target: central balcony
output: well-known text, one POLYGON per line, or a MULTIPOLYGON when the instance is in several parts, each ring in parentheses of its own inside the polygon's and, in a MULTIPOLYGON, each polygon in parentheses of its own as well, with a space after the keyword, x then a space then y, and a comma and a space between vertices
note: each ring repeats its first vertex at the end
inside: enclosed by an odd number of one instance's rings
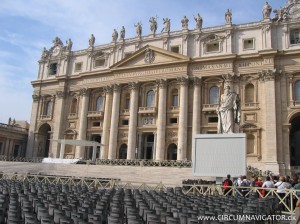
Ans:
POLYGON ((155 115, 157 112, 157 108, 155 107, 139 107, 139 109, 138 113, 142 115, 143 116, 148 116, 155 115))
POLYGON ((88 111, 88 113, 87 117, 92 118, 103 118, 104 116, 104 112, 102 111, 88 111))

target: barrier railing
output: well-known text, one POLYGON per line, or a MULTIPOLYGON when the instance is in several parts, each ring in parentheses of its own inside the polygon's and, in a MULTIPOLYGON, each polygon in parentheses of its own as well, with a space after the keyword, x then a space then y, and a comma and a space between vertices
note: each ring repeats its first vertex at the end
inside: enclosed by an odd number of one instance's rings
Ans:
MULTIPOLYGON (((135 159, 131 160, 125 159, 97 159, 95 163, 95 165, 107 165, 128 166, 137 166, 158 167, 188 167, 188 168, 192 167, 192 161, 188 160, 178 161, 180 160, 169 160, 157 161, 153 160, 135 159)), ((12 157, 0 155, 0 161, 4 161, 25 162, 29 162, 40 163, 42 162, 44 157, 27 158, 23 157, 12 157)), ((83 160, 87 163, 91 164, 91 161, 87 160, 83 160)))
POLYGON ((147 160, 136 159, 132 160, 122 159, 115 159, 111 160, 105 159, 97 159, 96 161, 96 165, 109 165, 128 166, 138 166, 157 167, 192 167, 192 161, 186 160, 181 161, 177 160, 165 160, 161 161, 147 160))
POLYGON ((45 157, 36 157, 32 158, 22 157, 16 157, 8 156, 0 155, 0 161, 6 161, 21 162, 28 162, 41 163, 44 158, 45 157))
POLYGON ((279 203, 283 208, 283 213, 290 214, 295 214, 295 202, 300 199, 296 193, 300 194, 300 190, 290 189, 285 190, 284 196, 282 196, 278 193, 276 188, 249 187, 226 186, 216 185, 189 185, 183 184, 182 190, 184 194, 200 195, 222 195, 227 196, 231 195, 237 197, 248 197, 252 194, 256 194, 258 198, 266 198, 270 196, 276 197, 279 203), (223 188, 227 188, 226 192, 223 188), (267 193, 263 193, 264 190, 267 193))

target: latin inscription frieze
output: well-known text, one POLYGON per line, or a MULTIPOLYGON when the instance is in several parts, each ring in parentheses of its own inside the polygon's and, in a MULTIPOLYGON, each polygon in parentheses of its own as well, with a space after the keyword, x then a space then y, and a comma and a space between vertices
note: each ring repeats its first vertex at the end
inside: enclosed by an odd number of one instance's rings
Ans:
POLYGON ((210 64, 200 65, 196 65, 191 67, 191 71, 209 70, 226 69, 226 68, 228 69, 232 68, 232 63, 221 63, 217 64, 210 64))
POLYGON ((176 66, 172 67, 158 69, 146 70, 130 72, 119 73, 115 73, 114 75, 115 79, 119 78, 136 77, 150 75, 155 75, 168 73, 177 72, 183 72, 187 71, 187 70, 186 66, 178 67, 179 66, 174 67, 176 66))

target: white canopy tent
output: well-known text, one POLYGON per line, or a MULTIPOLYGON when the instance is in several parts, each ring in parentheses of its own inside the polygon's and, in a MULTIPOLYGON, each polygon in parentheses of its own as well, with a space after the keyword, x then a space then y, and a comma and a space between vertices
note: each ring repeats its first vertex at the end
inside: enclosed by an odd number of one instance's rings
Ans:
POLYGON ((52 139, 49 140, 57 142, 61 144, 60 151, 60 159, 63 159, 64 154, 65 150, 65 145, 69 145, 80 146, 84 147, 87 146, 92 146, 93 148, 92 161, 95 161, 96 159, 96 152, 97 146, 102 146, 104 145, 100 143, 95 141, 79 140, 61 139, 56 139, 58 140, 52 139))

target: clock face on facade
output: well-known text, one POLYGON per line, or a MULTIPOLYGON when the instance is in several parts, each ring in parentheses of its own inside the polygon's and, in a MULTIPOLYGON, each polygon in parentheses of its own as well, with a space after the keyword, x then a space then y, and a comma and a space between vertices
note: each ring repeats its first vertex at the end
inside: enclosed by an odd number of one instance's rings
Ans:
POLYGON ((292 5, 288 11, 289 17, 292 18, 299 18, 300 16, 300 4, 296 4, 292 5))
POLYGON ((53 56, 57 56, 58 55, 60 51, 60 47, 58 46, 57 46, 53 49, 52 54, 53 56))

